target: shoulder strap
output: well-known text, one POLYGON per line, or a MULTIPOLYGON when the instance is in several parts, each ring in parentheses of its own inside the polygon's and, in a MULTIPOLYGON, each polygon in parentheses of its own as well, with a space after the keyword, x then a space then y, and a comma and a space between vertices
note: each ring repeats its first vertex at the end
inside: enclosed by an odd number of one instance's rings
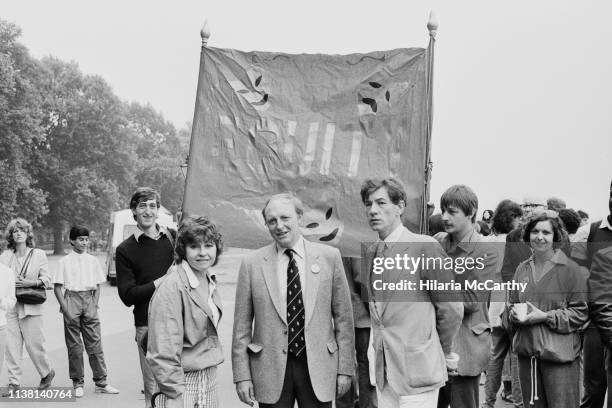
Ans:
POLYGON ((26 272, 33 253, 33 249, 30 249, 25 259, 20 272, 20 276, 25 278, 26 272))
POLYGON ((590 268, 593 256, 593 247, 592 243, 598 230, 601 226, 602 220, 598 220, 600 221, 593 222, 590 227, 589 234, 587 240, 587 266, 590 268))

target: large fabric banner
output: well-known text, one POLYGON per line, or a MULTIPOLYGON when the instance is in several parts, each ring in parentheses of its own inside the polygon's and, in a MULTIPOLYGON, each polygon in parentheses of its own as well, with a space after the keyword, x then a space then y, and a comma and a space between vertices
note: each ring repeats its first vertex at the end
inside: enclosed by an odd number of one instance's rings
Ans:
POLYGON ((249 52, 203 47, 183 208, 184 215, 207 215, 221 227, 226 245, 257 249, 271 240, 260 212, 269 196, 281 192, 292 192, 302 199, 306 209, 303 219, 303 234, 308 239, 339 247, 344 256, 360 256, 360 242, 373 242, 377 237, 368 227, 358 190, 365 178, 394 176, 404 183, 408 194, 404 224, 416 233, 422 228, 423 200, 426 190, 428 104, 430 96, 427 87, 428 58, 426 49, 416 48, 347 55, 297 55, 263 52, 249 52))

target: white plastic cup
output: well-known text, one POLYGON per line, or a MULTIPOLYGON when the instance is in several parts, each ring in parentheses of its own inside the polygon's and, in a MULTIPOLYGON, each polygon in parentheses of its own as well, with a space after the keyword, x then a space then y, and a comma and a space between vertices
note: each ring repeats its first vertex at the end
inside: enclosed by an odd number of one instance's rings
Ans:
POLYGON ((514 304, 514 309, 519 320, 522 321, 526 320, 527 313, 528 309, 528 307, 527 303, 518 303, 514 304))
POLYGON ((459 355, 453 352, 451 352, 445 356, 446 364, 448 370, 451 371, 455 371, 458 369, 459 355))

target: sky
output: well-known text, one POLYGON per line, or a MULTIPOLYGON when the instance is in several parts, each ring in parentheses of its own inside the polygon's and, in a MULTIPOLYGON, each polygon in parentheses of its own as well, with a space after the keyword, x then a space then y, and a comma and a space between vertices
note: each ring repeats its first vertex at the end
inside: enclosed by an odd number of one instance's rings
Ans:
POLYGON ((586 210, 594 219, 608 213, 608 190, 612 176, 612 54, 610 44, 612 37, 612 3, 606 0, 516 0, 511 2, 477 0, 447 1, 387 0, 368 1, 318 0, 295 2, 276 0, 234 0, 212 1, 107 0, 100 2, 78 0, 0 0, 0 18, 14 22, 24 30, 21 40, 35 57, 50 55, 77 62, 84 73, 102 75, 120 98, 150 104, 180 128, 193 119, 200 50, 200 29, 207 18, 211 32, 210 46, 243 50, 340 54, 408 47, 426 47, 428 42, 427 22, 430 10, 435 12, 439 25, 435 50, 434 109, 431 198, 438 208, 441 193, 452 184, 467 184, 479 195, 481 213, 507 197, 519 202, 526 196, 559 196, 572 208, 586 210))

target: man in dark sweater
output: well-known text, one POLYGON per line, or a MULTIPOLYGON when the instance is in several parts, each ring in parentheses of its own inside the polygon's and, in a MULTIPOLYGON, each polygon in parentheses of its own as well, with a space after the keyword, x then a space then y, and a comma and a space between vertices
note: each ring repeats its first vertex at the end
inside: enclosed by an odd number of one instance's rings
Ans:
POLYGON ((141 187, 135 191, 130 201, 130 206, 138 227, 135 233, 122 242, 117 248, 116 256, 117 285, 120 298, 126 306, 134 306, 133 310, 136 333, 136 337, 145 392, 145 408, 151 408, 151 397, 157 390, 156 382, 148 365, 140 345, 147 332, 149 302, 155 290, 173 262, 173 239, 168 230, 155 224, 160 204, 160 197, 156 191, 147 187, 141 187))

